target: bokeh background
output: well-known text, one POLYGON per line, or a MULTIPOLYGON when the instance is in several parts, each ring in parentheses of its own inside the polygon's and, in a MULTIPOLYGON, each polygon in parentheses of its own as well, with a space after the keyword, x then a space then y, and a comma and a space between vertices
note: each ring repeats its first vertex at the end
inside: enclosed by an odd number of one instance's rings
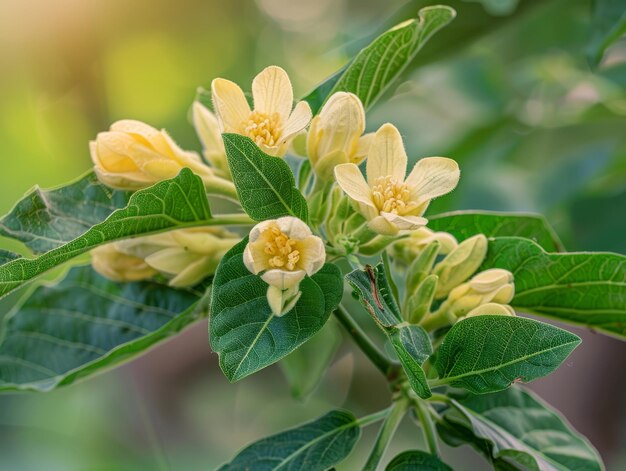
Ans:
MULTIPOLYGON (((341 66, 367 39, 432 2, 356 0, 133 0, 1 0, 0 5, 0 213, 4 213, 35 183, 45 187, 62 184, 90 169, 87 142, 117 119, 134 118, 168 130, 184 148, 200 149, 187 113, 199 86, 208 87, 213 77, 222 76, 246 85, 264 65, 279 64, 289 71, 299 96, 341 66)), ((626 42, 616 42, 596 68, 590 60, 598 40, 593 0, 457 0, 446 3, 458 9, 458 18, 432 40, 405 73, 398 87, 368 115, 368 130, 392 120, 403 133, 409 156, 445 155, 459 160, 463 173, 459 189, 434 204, 431 210, 480 209, 534 211, 545 213, 569 250, 626 251, 626 42)), ((292 399, 281 371, 275 367, 230 386, 217 368, 217 357, 208 349, 204 322, 123 367, 48 394, 0 395, 0 470, 94 471, 214 469, 248 442, 320 415, 332 407, 345 406, 359 415, 377 410, 388 402, 388 391, 376 372, 346 339, 319 390, 305 402, 292 399)), ((626 343, 576 328, 585 341, 553 376, 534 382, 532 388, 563 413, 600 450, 610 471, 626 468, 626 343)), ((447 462, 461 470, 486 469, 488 464, 465 449, 445 448, 447 462)), ((395 451, 421 445, 421 434, 407 420, 393 447, 395 451)), ((339 469, 357 469, 376 430, 367 430, 359 447, 339 469)), ((3 248, 15 248, 0 239, 3 248)))

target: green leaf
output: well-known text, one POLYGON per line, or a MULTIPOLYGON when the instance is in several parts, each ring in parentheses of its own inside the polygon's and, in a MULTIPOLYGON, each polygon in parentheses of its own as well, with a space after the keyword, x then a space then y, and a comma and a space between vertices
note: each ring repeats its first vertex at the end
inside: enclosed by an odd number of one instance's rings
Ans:
POLYGON ((261 151, 250 138, 236 134, 223 134, 224 143, 229 164, 242 207, 251 218, 257 221, 277 218, 283 216, 294 216, 306 222, 308 218, 308 211, 306 201, 296 187, 295 179, 289 165, 280 158, 270 156, 261 151))
POLYGON ((330 318, 324 327, 307 342, 281 360, 280 365, 289 385, 293 397, 300 400, 305 400, 313 393, 321 381, 330 365, 341 342, 342 337, 337 324, 330 318))
POLYGON ((564 250, 562 244, 558 237, 549 225, 545 217, 539 214, 527 213, 515 213, 484 211, 454 211, 456 212, 443 213, 430 217, 428 225, 430 230, 448 232, 455 236, 460 242, 476 234, 483 234, 488 237, 521 237, 533 240, 547 251, 552 252, 564 250))
POLYGON ((0 249, 0 265, 1 265, 10 261, 20 258, 20 255, 13 252, 7 251, 9 250, 0 249))
POLYGON ((358 96, 367 110, 389 87, 413 59, 426 42, 439 30, 448 24, 455 16, 455 11, 450 7, 439 5, 420 9, 417 17, 397 25, 376 38, 370 45, 363 49, 359 53, 346 67, 332 76, 319 86, 305 98, 309 103, 316 114, 326 99, 335 92, 343 91, 352 92, 358 96), (330 83, 335 83, 328 92, 330 83))
POLYGON ((622 338, 626 337, 626 256, 610 253, 578 253, 548 254, 532 241, 519 238, 499 238, 490 241, 487 257, 480 269, 495 268, 503 268, 513 272, 516 294, 511 304, 517 309, 566 322, 583 325, 622 338))
POLYGON ((439 383, 461 387, 477 394, 499 391, 508 387, 515 382, 528 382, 551 373, 557 368, 580 342, 580 337, 551 325, 530 319, 512 316, 482 315, 465 319, 456 323, 447 334, 438 352, 435 365, 440 377, 439 383))
POLYGON ((348 411, 334 410, 315 420, 253 443, 244 449, 229 463, 222 466, 219 471, 250 471, 292 470, 323 471, 328 469, 345 459, 351 452, 361 433, 360 428, 354 415, 348 411))
POLYGON ((110 241, 184 227, 216 224, 212 219, 202 180, 189 169, 183 169, 178 176, 173 179, 161 182, 149 188, 138 191, 131 196, 126 207, 115 211, 102 223, 97 224, 69 243, 60 246, 32 259, 18 258, 0 266, 0 298, 1 298, 49 270, 67 261, 100 245, 110 241))
POLYGON ((94 173, 90 172, 78 180, 67 185, 55 189, 43 190, 37 187, 21 199, 10 212, 0 220, 0 235, 21 241, 35 253, 42 253, 68 243, 82 234, 95 225, 102 222, 115 210, 126 206, 131 193, 111 189, 99 182, 94 173))
POLYGON ((412 389, 422 398, 429 398, 432 394, 428 385, 426 376, 422 366, 425 361, 432 355, 433 351, 429 336, 425 330, 419 326, 406 324, 402 324, 390 329, 389 336, 390 341, 406 374, 412 389))
MULTIPOLYGON (((451 408, 443 414, 444 422, 458 430, 466 430, 456 436, 461 439, 450 444, 455 446, 465 441, 491 455, 490 457, 509 465, 506 469, 516 469, 538 471, 567 471, 572 470, 599 471, 604 469, 600 456, 587 440, 576 432, 561 415, 531 393, 518 387, 514 387, 497 393, 477 396, 470 395, 457 401, 453 400, 451 408)), ((447 441, 446 433, 441 436, 447 441)))
POLYGON ((370 313, 376 322, 383 327, 392 327, 403 322, 400 310, 395 299, 392 295, 389 283, 385 275, 383 264, 379 263, 375 268, 369 265, 363 270, 357 269, 346 275, 346 279, 351 286, 356 292, 362 304, 370 313))
POLYGON ((622 0, 595 0, 593 10, 592 18, 591 37, 587 49, 588 56, 592 64, 596 65, 600 63, 606 50, 610 46, 626 34, 626 11, 622 0))
POLYGON ((440 460, 437 456, 418 450, 412 450, 410 451, 406 451, 396 456, 386 467, 386 471, 413 471, 417 470, 422 471, 453 471, 450 467, 440 460))
POLYGON ((23 303, 17 305, 4 321, 2 339, 0 343, 0 390, 31 390, 46 391, 95 373, 139 354, 156 343, 179 332, 182 328, 206 314, 206 302, 198 302, 205 292, 194 289, 178 290, 152 282, 116 283, 104 278, 87 266, 73 268, 62 281, 54 285, 37 287, 23 303))
POLYGON ((302 295, 292 310, 280 317, 275 316, 271 311, 266 296, 268 285, 257 275, 252 274, 243 264, 243 251, 248 241, 247 237, 225 254, 215 275, 209 327, 211 345, 214 351, 219 354, 221 369, 230 381, 237 381, 279 360, 307 341, 323 327, 331 313, 340 302, 343 292, 343 284, 340 271, 335 265, 327 264, 318 272, 311 277, 307 277, 299 284, 302 295))

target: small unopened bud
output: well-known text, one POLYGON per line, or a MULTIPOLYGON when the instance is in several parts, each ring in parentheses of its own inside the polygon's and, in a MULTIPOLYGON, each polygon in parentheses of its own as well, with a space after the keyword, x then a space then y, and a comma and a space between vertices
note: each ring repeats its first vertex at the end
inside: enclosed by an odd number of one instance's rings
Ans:
POLYGON ((435 297, 438 299, 445 297, 451 290, 459 285, 469 278, 481 265, 487 253, 487 240, 484 235, 478 234, 462 242, 436 266, 433 273, 439 276, 439 281, 435 297))
POLYGON ((230 171, 222 138, 217 118, 211 111, 198 101, 194 101, 192 108, 193 123, 197 134, 203 146, 203 154, 214 169, 216 169, 219 175, 231 179, 230 171))
POLYGON ((409 297, 406 307, 408 321, 413 324, 418 324, 429 311, 434 297, 438 279, 436 275, 428 275, 419 285, 412 296, 409 297))
POLYGON ((439 242, 439 255, 446 255, 458 246, 458 242, 454 236, 445 232, 435 232, 425 227, 423 227, 411 232, 409 237, 400 240, 392 246, 393 253, 392 255, 396 258, 409 263, 425 249, 431 242, 435 241, 439 242))
POLYGON ((121 251, 117 248, 115 243, 110 243, 96 248, 91 251, 93 269, 103 276, 114 281, 125 282, 145 280, 153 277, 158 273, 155 269, 149 266, 142 258, 127 254, 121 251))
POLYGON ((466 315, 471 311, 486 303, 508 304, 513 298, 514 292, 513 276, 511 272, 501 269, 491 269, 480 273, 473 277, 469 282, 461 284, 452 290, 444 304, 447 310, 456 317, 461 317, 466 315))
POLYGON ((431 271, 441 246, 439 241, 434 240, 428 244, 414 260, 409 267, 406 274, 406 285, 407 293, 412 294, 424 279, 431 271))
POLYGON ((496 315, 511 316, 515 316, 515 310, 510 306, 505 304, 491 303, 487 303, 475 308, 468 313, 465 317, 466 318, 484 315, 496 315))
POLYGON ((299 285, 293 286, 285 290, 269 285, 267 292, 267 299, 273 314, 279 317, 287 313, 292 310, 299 299, 302 293, 299 289, 299 285))

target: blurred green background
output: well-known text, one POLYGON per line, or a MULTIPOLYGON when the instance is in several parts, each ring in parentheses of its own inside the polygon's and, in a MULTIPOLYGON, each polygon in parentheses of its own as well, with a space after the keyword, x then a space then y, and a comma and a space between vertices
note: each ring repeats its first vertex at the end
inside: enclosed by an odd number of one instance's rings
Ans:
MULTIPOLYGON (((187 115, 198 85, 208 87, 213 77, 227 77, 247 87, 255 73, 268 64, 282 65, 289 72, 298 96, 337 69, 372 36, 431 2, 356 0, 189 0, 184 2, 163 0, 2 0, 0 9, 0 141, 2 145, 0 207, 2 214, 32 185, 53 186, 69 181, 90 168, 87 142, 117 119, 134 118, 168 130, 184 148, 200 150, 187 115)), ((626 251, 626 42, 616 42, 596 68, 588 60, 603 26, 593 19, 593 0, 458 0, 446 3, 458 9, 458 19, 431 40, 390 95, 368 114, 368 130, 392 120, 403 133, 409 156, 445 155, 459 160, 462 170, 461 184, 453 194, 434 203, 430 211, 471 208, 543 212, 570 250, 626 251)), ((387 405, 388 391, 375 372, 347 339, 318 392, 304 404, 291 398, 280 370, 275 367, 230 386, 217 369, 217 357, 208 349, 205 322, 124 367, 49 394, 0 395, 0 470, 193 470, 214 468, 251 440, 315 417, 332 407, 345 406, 360 415, 387 405)), ((626 469, 626 343, 576 329, 585 342, 554 376, 535 382, 533 388, 558 409, 601 450, 609 469, 626 469)), ((463 449, 446 448, 447 462, 461 470, 486 469, 486 462, 463 449)), ((407 420, 393 447, 396 451, 420 445, 421 435, 407 420)), ((360 446, 339 469, 357 470, 375 430, 367 430, 360 446)))

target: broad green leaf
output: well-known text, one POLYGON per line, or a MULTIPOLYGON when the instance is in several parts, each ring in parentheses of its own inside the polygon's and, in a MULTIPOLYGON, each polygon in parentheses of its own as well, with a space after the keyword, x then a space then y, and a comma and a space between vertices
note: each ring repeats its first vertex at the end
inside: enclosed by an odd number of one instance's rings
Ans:
POLYGON ((382 263, 374 267, 369 265, 363 270, 357 269, 346 275, 346 279, 351 286, 356 292, 362 304, 370 313, 376 322, 383 327, 391 327, 403 322, 400 310, 392 294, 382 263))
POLYGON ((563 251, 563 245, 556 234, 549 225, 545 217, 539 214, 527 213, 515 213, 484 211, 456 211, 447 213, 442 213, 429 218, 428 228, 437 231, 445 231, 455 236, 459 242, 477 234, 483 234, 488 237, 521 237, 533 240, 547 251, 552 252, 563 251))
POLYGON ((412 450, 410 451, 406 451, 396 456, 386 467, 386 471, 453 471, 450 467, 440 460, 440 458, 434 455, 418 450, 412 450))
POLYGON ((351 452, 361 433, 357 420, 352 413, 342 410, 334 410, 315 420, 258 441, 245 448, 230 462, 219 468, 220 471, 270 471, 274 470, 291 471, 324 471, 345 459, 351 452))
POLYGON ((74 267, 61 282, 37 287, 23 303, 17 305, 4 322, 2 339, 0 343, 0 390, 30 390, 47 391, 59 386, 72 383, 78 379, 95 373, 139 354, 158 342, 177 333, 187 325, 205 315, 208 302, 199 302, 205 290, 193 289, 178 290, 152 282, 116 283, 102 277, 88 266, 74 267))
POLYGON ((0 265, 1 265, 10 261, 20 258, 20 255, 3 249, 0 249, 0 265))
POLYGON ((297 188, 293 174, 288 164, 280 158, 270 156, 261 151, 250 138, 236 134, 223 134, 224 143, 230 168, 242 207, 251 218, 257 221, 277 218, 283 216, 296 216, 305 222, 308 218, 307 202, 297 188))
POLYGON ((111 189, 99 182, 94 173, 90 172, 78 180, 67 185, 55 189, 43 190, 37 187, 23 197, 7 215, 0 220, 0 235, 21 241, 35 253, 42 253, 68 243, 87 231, 93 226, 105 220, 114 210, 122 208, 128 203, 130 193, 111 189))
POLYGON ((287 380, 293 397, 300 400, 305 400, 313 393, 324 376, 334 357, 336 352, 340 345, 342 337, 336 322, 332 318, 327 321, 324 327, 307 342, 281 360, 279 364, 287 380))
POLYGON ((508 387, 515 382, 528 382, 551 373, 560 365, 580 342, 580 338, 569 332, 551 325, 530 319, 512 316, 482 315, 465 319, 456 323, 447 334, 438 352, 435 365, 440 378, 439 383, 461 387, 477 394, 499 391, 508 387))
POLYGON ((147 189, 138 191, 131 196, 126 207, 115 211, 102 223, 97 224, 69 243, 60 246, 32 259, 20 258, 8 262, 0 266, 0 298, 6 295, 54 267, 64 263, 75 257, 109 241, 153 233, 165 230, 201 225, 210 225, 215 223, 212 219, 202 180, 189 169, 183 169, 178 176, 173 179, 161 182, 147 189))
MULTIPOLYGON (((587 440, 576 432, 561 415, 531 393, 518 387, 514 387, 505 391, 479 396, 470 395, 463 399, 452 401, 452 406, 443 414, 444 422, 461 432, 455 435, 457 439, 449 444, 456 446, 464 441, 489 454, 491 458, 509 465, 502 468, 538 471, 567 471, 572 470, 599 471, 604 469, 600 456, 587 440)), ((441 436, 448 442, 446 433, 441 436)))
POLYGON ((455 11, 448 6, 437 5, 420 9, 417 17, 397 25, 376 38, 371 44, 359 52, 357 56, 341 71, 334 74, 306 97, 315 113, 320 109, 323 103, 331 94, 341 91, 352 92, 358 96, 367 110, 389 87, 413 59, 426 42, 439 30, 448 24, 455 16, 455 11), (329 92, 328 85, 334 83, 329 92))
POLYGON ((591 36, 587 49, 590 60, 594 66, 600 63, 606 50, 610 46, 626 34, 626 9, 622 0, 595 0, 594 3, 592 19, 591 36))
POLYGON ((401 324, 396 327, 390 328, 388 333, 390 341, 406 374, 412 389, 422 398, 429 398, 432 394, 428 385, 426 376, 422 366, 425 361, 432 355, 433 351, 429 336, 425 330, 420 326, 405 324, 401 324))
POLYGON ((395 299, 392 295, 382 262, 375 267, 368 266, 363 270, 357 269, 346 275, 346 279, 355 291, 364 307, 368 310, 376 322, 386 335, 394 349, 411 385, 412 389, 422 398, 429 398, 431 394, 422 365, 432 353, 432 346, 428 335, 422 327, 411 325, 403 321, 400 310, 395 299))
POLYGON ((516 295, 511 304, 519 310, 567 322, 583 325, 622 338, 626 337, 626 256, 610 253, 578 253, 548 254, 532 241, 519 238, 499 238, 490 241, 487 257, 480 269, 495 268, 503 268, 512 272, 514 276, 516 295))
POLYGON ((340 271, 335 265, 327 264, 318 272, 311 277, 307 277, 299 284, 302 295, 292 310, 280 317, 273 315, 266 298, 268 285, 257 275, 252 274, 243 264, 243 251, 248 241, 247 237, 224 255, 215 276, 209 327, 211 346, 218 355, 222 371, 230 381, 237 381, 279 360, 307 341, 323 327, 331 313, 340 302, 343 292, 343 284, 340 271))

